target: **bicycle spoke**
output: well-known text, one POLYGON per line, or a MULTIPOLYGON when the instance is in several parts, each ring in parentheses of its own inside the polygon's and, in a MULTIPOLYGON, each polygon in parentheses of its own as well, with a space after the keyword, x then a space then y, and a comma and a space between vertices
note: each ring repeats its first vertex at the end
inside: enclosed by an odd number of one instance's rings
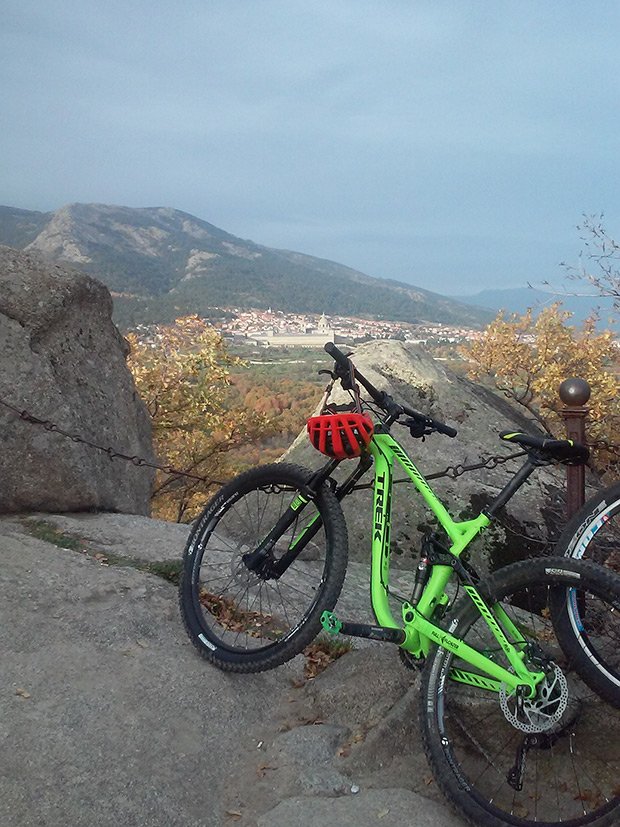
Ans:
MULTIPOLYGON (((438 681, 453 668, 467 670, 466 662, 442 648, 433 656, 438 663, 425 671, 422 700, 425 739, 431 739, 436 714, 441 727, 429 742, 438 779, 449 796, 458 794, 472 820, 478 810, 490 813, 501 823, 505 815, 515 820, 510 823, 587 825, 599 819, 596 814, 614 802, 619 806, 620 714, 585 683, 581 664, 588 661, 558 636, 558 611, 566 607, 567 591, 564 582, 570 583, 571 573, 563 573, 572 566, 580 570, 574 574, 593 614, 598 611, 604 621, 610 605, 605 593, 620 595, 620 581, 592 566, 559 562, 546 568, 545 560, 512 565, 489 582, 501 584, 501 605, 517 628, 525 634, 524 661, 532 670, 546 673, 534 696, 501 686, 498 694, 458 681, 444 681, 440 704, 436 704, 438 681), (470 801, 463 797, 461 777, 466 779, 467 789, 476 790, 470 801), (430 704, 432 718, 425 717, 430 704), (554 603, 554 593, 561 599, 554 603)), ((457 613, 460 619, 455 627, 461 637, 510 671, 510 663, 501 649, 486 646, 492 634, 474 604, 461 601, 457 613)), ((596 622, 603 646, 616 640, 605 638, 607 625, 596 622)))

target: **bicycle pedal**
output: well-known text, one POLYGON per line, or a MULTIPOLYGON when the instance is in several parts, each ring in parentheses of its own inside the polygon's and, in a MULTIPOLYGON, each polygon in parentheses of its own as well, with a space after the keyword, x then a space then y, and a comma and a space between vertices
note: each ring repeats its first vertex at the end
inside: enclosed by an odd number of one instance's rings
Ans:
POLYGON ((342 628, 342 624, 333 612, 324 611, 321 616, 320 622, 326 632, 334 635, 340 633, 342 628))

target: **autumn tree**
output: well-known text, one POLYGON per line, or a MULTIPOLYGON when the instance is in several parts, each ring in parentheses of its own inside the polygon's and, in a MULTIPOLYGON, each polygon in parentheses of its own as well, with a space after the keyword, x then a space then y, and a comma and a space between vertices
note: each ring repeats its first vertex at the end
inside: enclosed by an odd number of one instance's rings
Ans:
POLYGON ((233 472, 231 457, 234 450, 253 442, 260 436, 269 432, 269 424, 265 416, 239 405, 230 405, 230 369, 240 361, 228 355, 219 332, 195 315, 175 320, 174 325, 154 325, 144 334, 130 333, 128 337, 131 348, 128 364, 133 374, 137 389, 152 416, 154 445, 159 464, 176 468, 207 480, 194 479, 177 474, 158 471, 153 494, 153 512, 161 518, 180 522, 192 518, 205 500, 215 480, 226 479, 233 472))
POLYGON ((526 409, 530 415, 547 433, 562 436, 562 425, 558 412, 562 404, 558 395, 558 387, 564 379, 574 376, 584 378, 592 388, 588 429, 589 438, 620 439, 620 395, 618 391, 618 352, 614 334, 608 330, 597 332, 595 318, 589 318, 580 329, 569 324, 570 314, 562 310, 559 303, 543 310, 536 319, 530 310, 523 316, 508 316, 503 312, 489 325, 481 339, 461 348, 460 352, 469 361, 469 377, 478 380, 485 378, 506 396, 526 409))

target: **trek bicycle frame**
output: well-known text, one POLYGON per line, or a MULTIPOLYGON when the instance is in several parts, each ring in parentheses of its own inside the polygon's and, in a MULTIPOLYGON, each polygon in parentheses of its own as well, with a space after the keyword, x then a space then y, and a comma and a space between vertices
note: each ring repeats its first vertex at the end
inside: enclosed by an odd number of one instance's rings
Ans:
MULTIPOLYGON (((473 519, 455 522, 414 463, 391 434, 376 429, 368 449, 374 460, 374 484, 371 581, 371 601, 378 623, 385 629, 403 629, 396 622, 389 607, 388 590, 390 559, 390 536, 394 461, 403 468, 450 539, 446 563, 431 563, 431 572, 416 605, 406 602, 402 606, 404 634, 400 647, 418 658, 426 656, 433 642, 448 649, 461 659, 471 664, 477 672, 453 668, 451 679, 498 692, 502 683, 510 693, 519 687, 532 697, 538 684, 544 679, 544 671, 529 671, 524 662, 527 640, 522 632, 510 619, 500 605, 488 606, 459 559, 464 550, 491 522, 491 515, 508 500, 536 467, 529 459, 508 483, 486 510, 473 519), (488 625, 499 646, 504 652, 514 672, 509 671, 430 620, 434 610, 449 603, 445 588, 455 571, 460 577, 465 590, 488 625)), ((329 631, 338 632, 344 627, 333 614, 325 613, 322 626, 329 631)))

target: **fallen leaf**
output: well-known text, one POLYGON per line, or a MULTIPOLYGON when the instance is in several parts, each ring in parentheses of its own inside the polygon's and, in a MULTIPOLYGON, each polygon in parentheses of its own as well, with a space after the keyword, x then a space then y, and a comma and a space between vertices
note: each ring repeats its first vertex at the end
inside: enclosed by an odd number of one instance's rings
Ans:
POLYGON ((390 811, 389 808, 378 813, 377 818, 380 819, 384 818, 390 811))
POLYGON ((148 648, 148 643, 147 643, 143 641, 136 641, 137 645, 138 645, 143 648, 148 648))
POLYGON ((238 810, 228 810, 227 809, 226 814, 227 815, 234 819, 238 819, 243 817, 243 815, 242 811, 238 810))
POLYGON ((27 699, 31 697, 30 693, 22 689, 17 689, 15 693, 17 695, 24 698, 25 699, 27 699))

